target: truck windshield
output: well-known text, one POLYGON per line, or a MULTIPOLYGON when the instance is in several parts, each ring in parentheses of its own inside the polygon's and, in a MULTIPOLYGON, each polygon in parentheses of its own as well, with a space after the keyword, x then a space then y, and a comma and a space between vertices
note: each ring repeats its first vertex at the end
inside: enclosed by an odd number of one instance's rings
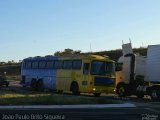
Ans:
POLYGON ((91 74, 98 75, 109 75, 110 76, 114 75, 114 64, 111 62, 97 61, 93 61, 91 67, 91 74))

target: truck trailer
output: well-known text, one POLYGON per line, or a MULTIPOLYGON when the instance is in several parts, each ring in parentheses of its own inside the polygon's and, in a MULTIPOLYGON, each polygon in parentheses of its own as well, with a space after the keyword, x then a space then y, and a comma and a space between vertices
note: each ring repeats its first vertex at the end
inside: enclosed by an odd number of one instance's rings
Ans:
POLYGON ((134 53, 133 52, 131 43, 127 43, 129 44, 123 44, 122 46, 123 56, 120 57, 116 65, 116 92, 120 97, 124 97, 132 95, 136 95, 139 98, 143 98, 145 94, 146 95, 150 95, 153 100, 160 100, 160 45, 149 45, 147 51, 147 56, 141 56, 140 54, 134 53))

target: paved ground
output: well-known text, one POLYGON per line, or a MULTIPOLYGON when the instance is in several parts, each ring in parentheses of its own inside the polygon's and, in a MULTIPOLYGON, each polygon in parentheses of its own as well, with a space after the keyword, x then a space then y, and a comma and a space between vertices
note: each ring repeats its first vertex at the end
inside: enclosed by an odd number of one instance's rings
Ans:
MULTIPOLYGON (((111 94, 112 95, 105 95, 105 94, 100 97, 103 97, 107 99, 110 99, 120 101, 126 103, 131 103, 135 104, 136 107, 130 108, 95 108, 89 109, 85 108, 77 109, 65 109, 61 108, 57 109, 28 109, 24 108, 16 109, 11 109, 6 111, 1 109, 0 112, 0 119, 4 118, 3 120, 7 119, 10 120, 14 117, 16 117, 13 119, 27 119, 31 118, 34 120, 47 120, 62 119, 71 120, 69 119, 76 120, 88 119, 95 120, 142 120, 160 120, 160 102, 155 102, 149 99, 151 98, 147 97, 144 99, 138 99, 135 97, 134 96, 126 98, 120 98, 115 95, 111 94)), ((22 92, 27 92, 29 91, 25 88, 22 89, 20 86, 17 86, 17 83, 13 81, 11 82, 12 86, 8 88, 1 88, 4 89, 9 89, 14 90, 22 92)), ((83 94, 82 96, 86 96, 93 97, 95 96, 83 94)))
MULTIPOLYGON (((28 116, 28 119, 31 119, 31 117, 35 116, 34 118, 38 120, 45 120, 43 119, 50 120, 58 119, 73 120, 91 119, 94 120, 142 120, 142 118, 147 116, 149 118, 149 117, 156 118, 153 120, 157 120, 160 119, 160 117, 158 113, 149 109, 138 108, 138 107, 136 108, 118 108, 100 109, 61 109, 31 109, 29 110, 25 109, 7 110, 7 112, 4 110, 0 110, 0 118, 2 119, 6 118, 11 119, 11 117, 15 119, 20 119, 20 117, 23 117, 28 116)), ((152 120, 150 119, 147 120, 152 120)))

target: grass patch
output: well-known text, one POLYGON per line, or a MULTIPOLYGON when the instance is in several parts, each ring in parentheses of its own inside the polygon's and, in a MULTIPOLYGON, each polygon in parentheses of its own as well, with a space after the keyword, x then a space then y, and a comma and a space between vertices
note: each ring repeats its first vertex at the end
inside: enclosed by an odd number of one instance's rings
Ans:
POLYGON ((7 76, 7 80, 11 80, 20 81, 21 77, 20 75, 9 75, 11 76, 7 76))
POLYGON ((62 95, 64 94, 59 95, 50 93, 40 93, 42 94, 36 93, 18 93, 10 91, 2 91, 0 95, 0 105, 66 105, 83 104, 110 104, 121 103, 116 101, 106 99, 106 98, 101 97, 97 98, 93 97, 75 96, 69 95, 62 95))

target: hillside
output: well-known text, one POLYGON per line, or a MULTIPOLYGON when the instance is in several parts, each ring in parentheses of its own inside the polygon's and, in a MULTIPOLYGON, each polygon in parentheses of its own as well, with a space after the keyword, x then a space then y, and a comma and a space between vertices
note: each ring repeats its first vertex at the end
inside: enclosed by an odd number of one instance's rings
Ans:
MULTIPOLYGON (((16 75, 20 75, 20 65, 8 65, 6 66, 0 66, 0 74, 4 74, 2 73, 7 72, 7 75, 11 76, 16 75)), ((115 61, 117 61, 120 56, 122 56, 122 51, 121 49, 117 49, 117 50, 106 51, 94 52, 92 54, 102 55, 106 55, 110 57, 109 58, 115 61)), ((133 49, 134 53, 139 53, 141 55, 146 56, 147 50, 147 48, 137 48, 133 49)))
MULTIPOLYGON (((115 50, 107 51, 93 52, 93 54, 101 55, 105 55, 109 56, 109 58, 115 61, 117 61, 119 58, 120 57, 122 56, 122 49, 119 49, 115 50)), ((134 48, 133 51, 135 53, 139 53, 141 55, 146 56, 147 54, 147 48, 134 48)))

